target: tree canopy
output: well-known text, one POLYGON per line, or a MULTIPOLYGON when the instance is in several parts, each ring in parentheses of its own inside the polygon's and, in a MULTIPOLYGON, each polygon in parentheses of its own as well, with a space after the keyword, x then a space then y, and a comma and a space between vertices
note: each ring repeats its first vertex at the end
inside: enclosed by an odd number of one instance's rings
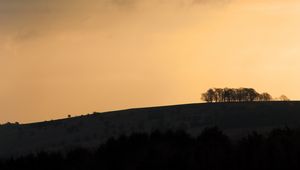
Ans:
POLYGON ((270 101, 273 99, 271 95, 270 94, 266 92, 262 93, 258 93, 255 89, 251 88, 211 88, 206 91, 208 92, 203 93, 201 97, 202 100, 210 103, 213 102, 242 102, 261 101, 270 101))

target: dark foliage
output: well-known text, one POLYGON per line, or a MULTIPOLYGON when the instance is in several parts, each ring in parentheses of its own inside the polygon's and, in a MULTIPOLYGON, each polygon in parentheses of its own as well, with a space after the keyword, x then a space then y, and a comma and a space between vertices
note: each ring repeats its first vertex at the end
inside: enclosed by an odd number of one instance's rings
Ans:
POLYGON ((269 94, 265 92, 260 94, 255 89, 251 88, 237 88, 239 89, 233 88, 215 88, 207 90, 207 92, 203 93, 201 97, 203 101, 210 102, 208 103, 215 102, 243 102, 262 101, 270 101, 272 100, 272 96, 269 94))
POLYGON ((25 169, 36 170, 57 170, 61 169, 76 170, 91 170, 95 169, 112 170, 168 170, 194 170, 198 169, 205 170, 219 170, 228 169, 232 170, 275 169, 299 169, 300 165, 300 131, 287 128, 274 130, 268 134, 262 135, 255 132, 237 141, 232 141, 217 128, 206 128, 198 137, 194 138, 182 131, 171 132, 173 131, 163 132, 156 131, 150 134, 133 134, 129 136, 123 136, 116 139, 110 139, 106 144, 102 145, 96 150, 89 150, 80 148, 72 150, 65 154, 57 153, 49 153, 43 152, 33 155, 29 155, 15 159, 5 160, 0 161, 0 170, 21 170, 25 169))

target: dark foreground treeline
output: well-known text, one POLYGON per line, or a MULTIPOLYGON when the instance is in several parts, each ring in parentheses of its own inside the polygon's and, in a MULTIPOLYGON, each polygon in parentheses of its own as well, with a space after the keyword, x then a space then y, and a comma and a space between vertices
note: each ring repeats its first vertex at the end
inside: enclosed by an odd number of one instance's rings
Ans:
POLYGON ((100 147, 96 150, 92 151, 85 149, 75 149, 65 154, 57 153, 41 153, 34 155, 30 155, 20 158, 1 161, 0 166, 0 170, 21 170, 25 169, 36 170, 58 170, 62 169, 75 170, 166 170, 221 170, 228 169, 233 170, 286 169, 300 169, 300 130, 292 130, 287 128, 274 130, 266 135, 262 135, 253 133, 237 141, 232 141, 217 128, 207 128, 198 137, 194 138, 181 131, 161 133, 157 131, 150 134, 134 134, 128 137, 123 136, 117 139, 112 139, 100 147))

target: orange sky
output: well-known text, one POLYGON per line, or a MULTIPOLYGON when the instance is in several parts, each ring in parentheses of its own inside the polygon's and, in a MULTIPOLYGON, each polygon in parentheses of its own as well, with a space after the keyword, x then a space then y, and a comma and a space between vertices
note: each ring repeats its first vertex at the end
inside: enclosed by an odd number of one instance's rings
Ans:
POLYGON ((292 99, 299 99, 300 47, 300 2, 296 0, 144 0, 88 0, 53 0, 0 0, 0 123, 18 121, 23 123, 61 118, 65 118, 68 114, 78 115, 96 111, 105 111, 139 107, 197 102, 200 102, 200 94, 210 87, 253 87, 260 92, 267 91, 276 97, 285 94, 292 99))

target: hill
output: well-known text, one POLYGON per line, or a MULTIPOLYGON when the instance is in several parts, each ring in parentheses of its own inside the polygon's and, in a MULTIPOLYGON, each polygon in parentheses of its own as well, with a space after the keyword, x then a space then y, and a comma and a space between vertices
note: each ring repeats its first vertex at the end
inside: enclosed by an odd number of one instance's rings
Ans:
POLYGON ((247 102, 243 103, 221 103, 193 104, 170 106, 134 109, 102 113, 95 113, 88 115, 65 119, 28 124, 18 125, 10 125, 0 126, 0 157, 15 156, 45 150, 67 150, 76 147, 84 147, 93 148, 113 137, 130 134, 134 132, 150 132, 154 130, 183 129, 193 135, 198 135, 205 127, 218 126, 227 133, 230 137, 238 137, 254 130, 261 131, 267 131, 274 128, 286 126, 291 127, 298 127, 300 124, 300 102, 247 102))

